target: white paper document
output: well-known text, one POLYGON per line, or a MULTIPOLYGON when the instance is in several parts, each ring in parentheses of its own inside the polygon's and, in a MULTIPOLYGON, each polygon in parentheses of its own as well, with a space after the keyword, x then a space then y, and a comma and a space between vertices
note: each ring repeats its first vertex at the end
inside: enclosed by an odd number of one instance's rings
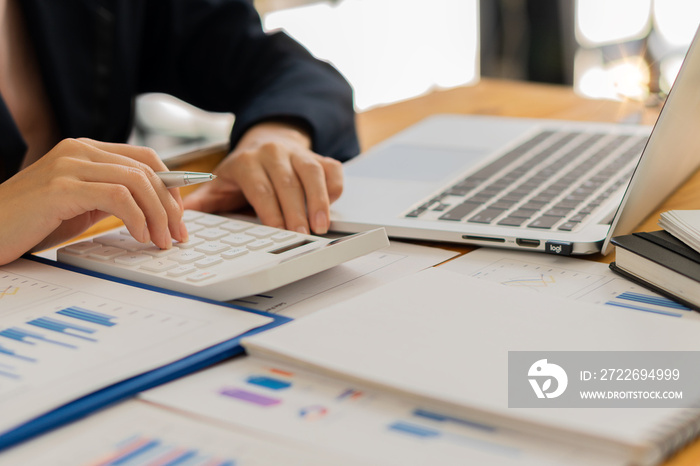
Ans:
POLYGON ((270 438, 264 439, 239 431, 194 419, 139 401, 128 401, 0 454, 0 464, 30 466, 73 466, 77 465, 106 466, 186 465, 191 466, 274 466, 285 465, 308 466, 345 465, 357 464, 336 456, 329 456, 318 450, 296 446, 270 438))
POLYGON ((525 289, 533 292, 551 295, 583 302, 608 306, 612 312, 617 309, 626 309, 678 318, 700 320, 699 313, 634 283, 612 272, 606 264, 577 258, 518 251, 510 251, 487 248, 481 248, 446 263, 441 268, 497 283, 513 288, 525 289))
POLYGON ((209 303, 162 294, 84 275, 28 260, 21 259, 0 268, 0 433, 68 402, 120 381, 173 362, 270 322, 271 318, 209 303))
POLYGON ((140 397, 153 403, 249 430, 251 434, 270 435, 323 451, 333 452, 345 458, 352 458, 356 464, 409 465, 439 464, 444 465, 481 464, 486 465, 609 465, 622 463, 580 448, 562 447, 553 443, 454 415, 450 412, 431 409, 418 403, 355 384, 318 375, 256 358, 240 358, 144 393, 140 397))
MULTIPOLYGON (((508 403, 508 353, 512 351, 700 351, 700 323, 692 320, 671 319, 665 316, 621 308, 613 312, 607 307, 519 290, 454 273, 437 267, 414 274, 304 318, 244 340, 243 344, 248 354, 265 359, 285 362, 317 372, 423 400, 452 414, 483 423, 544 436, 574 445, 626 454, 642 463, 659 459, 657 447, 666 434, 675 434, 685 413, 673 408, 636 409, 614 408, 585 409, 571 408, 509 408, 508 403)), ((689 405, 700 398, 699 389, 695 386, 684 391, 683 398, 689 405)))
POLYGON ((389 247, 352 260, 315 275, 266 293, 233 301, 233 303, 253 309, 282 315, 293 318, 299 318, 387 283, 396 279, 441 263, 459 254, 445 249, 392 241, 389 247))

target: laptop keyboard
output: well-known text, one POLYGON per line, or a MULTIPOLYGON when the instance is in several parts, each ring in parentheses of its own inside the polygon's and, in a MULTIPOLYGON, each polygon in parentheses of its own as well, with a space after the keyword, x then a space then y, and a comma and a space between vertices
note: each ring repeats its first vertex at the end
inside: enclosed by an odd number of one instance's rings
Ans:
POLYGON ((410 218, 429 216, 444 221, 570 231, 586 220, 603 203, 630 180, 633 170, 629 163, 638 160, 648 137, 636 135, 615 135, 585 132, 542 131, 486 166, 471 174, 406 214, 410 218))

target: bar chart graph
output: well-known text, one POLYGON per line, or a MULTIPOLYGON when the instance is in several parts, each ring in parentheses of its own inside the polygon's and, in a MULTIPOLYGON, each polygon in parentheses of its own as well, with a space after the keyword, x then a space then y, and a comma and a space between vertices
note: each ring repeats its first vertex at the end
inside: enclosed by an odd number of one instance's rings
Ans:
POLYGON ((76 346, 48 338, 38 333, 33 332, 16 327, 12 327, 0 331, 0 336, 8 339, 18 341, 27 344, 32 345, 36 344, 35 340, 69 348, 76 348, 76 346))
POLYGON ((313 449, 226 428, 135 400, 131 400, 102 411, 24 444, 2 455, 1 464, 29 466, 242 466, 250 465, 323 466, 331 465, 346 466, 357 464, 313 449))
POLYGON ((36 359, 26 356, 22 355, 16 351, 10 348, 0 345, 0 355, 2 355, 22 361, 30 362, 31 363, 35 363, 36 359))
POLYGON ((114 446, 114 450, 96 461, 88 464, 92 466, 145 466, 149 465, 156 466, 195 465, 218 466, 236 466, 236 460, 218 457, 202 452, 197 449, 164 440, 158 437, 136 434, 125 439, 114 446))
MULTIPOLYGON (((133 343, 132 352, 153 344, 147 337, 152 334, 164 338, 185 332, 197 323, 133 306, 127 306, 117 301, 105 299, 85 292, 67 293, 65 288, 54 287, 36 282, 22 281, 18 286, 18 294, 11 296, 22 300, 23 306, 8 313, 0 327, 0 395, 6 395, 24 386, 37 386, 49 380, 62 377, 74 370, 79 370, 94 361, 96 355, 118 357, 123 351, 124 335, 133 335, 127 340, 133 343), (19 294, 24 287, 44 293, 44 302, 22 298, 19 294)), ((5 280, 20 281, 15 277, 5 276, 5 280)), ((5 305, 0 300, 0 312, 5 311, 5 305)), ((7 293, 3 300, 9 299, 7 293)))
POLYGON ((27 322, 28 325, 31 325, 51 331, 59 333, 88 341, 97 342, 95 338, 85 336, 77 332, 90 335, 95 333, 97 330, 87 327, 65 322, 49 317, 41 317, 27 322))
POLYGON ((676 317, 682 317, 684 313, 693 312, 690 308, 664 297, 652 295, 648 293, 643 293, 626 291, 605 302, 606 305, 654 313, 676 317))
MULTIPOLYGON (((270 323, 273 319, 208 302, 156 292, 83 274, 44 262, 22 258, 0 268, 0 434, 6 433, 31 420, 43 424, 42 416, 70 402, 106 389, 107 398, 121 393, 122 387, 108 388, 120 381, 134 378, 159 368, 169 371, 169 366, 260 326, 270 323)), ((52 457, 42 464, 56 464, 52 457)), ((78 464, 71 458, 65 465, 78 464)), ((179 368, 187 366, 186 360, 179 368)))
POLYGON ((410 438, 438 443, 445 442, 454 446, 460 446, 464 448, 475 449, 506 457, 515 457, 522 454, 523 450, 514 444, 509 444, 503 441, 495 427, 471 420, 420 408, 416 408, 409 414, 402 418, 394 420, 387 425, 387 429, 391 433, 410 438))
POLYGON ((534 292, 549 294, 569 299, 607 306, 613 311, 622 309, 656 314, 676 318, 700 319, 700 313, 695 312, 684 306, 624 279, 610 271, 607 264, 590 261, 531 253, 494 251, 483 247, 447 264, 447 268, 477 278, 499 283, 505 286, 523 288, 534 292))
POLYGON ((4 377, 12 379, 17 379, 19 378, 18 374, 16 374, 14 366, 13 366, 6 364, 0 364, 0 377, 4 377))
POLYGON ((114 321, 116 317, 82 308, 77 306, 72 306, 56 312, 57 314, 89 322, 108 327, 116 325, 114 321))
POLYGON ((145 392, 141 398, 157 406, 163 406, 201 418, 207 418, 252 431, 260 438, 281 438, 318 448, 319 444, 345 458, 353 458, 356 464, 447 465, 482 464, 517 465, 570 464, 581 453, 564 447, 556 453, 558 461, 549 461, 546 456, 559 447, 524 436, 513 436, 511 432, 456 413, 417 405, 413 399, 369 387, 355 387, 347 381, 277 364, 272 368, 269 361, 250 356, 231 361, 167 385, 145 392))

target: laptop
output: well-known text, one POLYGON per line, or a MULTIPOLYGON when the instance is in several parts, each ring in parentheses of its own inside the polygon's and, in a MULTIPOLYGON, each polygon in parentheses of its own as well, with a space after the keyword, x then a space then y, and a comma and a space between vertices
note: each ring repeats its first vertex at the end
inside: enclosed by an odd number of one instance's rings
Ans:
POLYGON ((654 128, 631 125, 460 115, 435 115, 412 126, 345 164, 345 187, 343 195, 331 208, 332 231, 355 232, 383 226, 390 237, 508 248, 568 255, 607 253, 611 250, 610 237, 629 233, 695 172, 700 164, 700 49, 697 33, 654 128))

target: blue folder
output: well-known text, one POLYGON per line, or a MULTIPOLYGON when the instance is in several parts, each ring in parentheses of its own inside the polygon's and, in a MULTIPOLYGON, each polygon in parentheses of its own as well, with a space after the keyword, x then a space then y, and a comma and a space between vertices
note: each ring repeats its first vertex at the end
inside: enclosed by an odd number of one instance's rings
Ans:
POLYGON ((16 427, 0 435, 0 451, 48 431, 84 417, 96 411, 133 396, 140 392, 190 374, 224 360, 245 353, 240 343, 240 339, 274 328, 293 319, 226 303, 207 299, 118 278, 31 255, 25 255, 24 258, 64 269, 153 291, 228 307, 238 310, 265 316, 274 319, 270 323, 237 336, 162 367, 141 374, 104 388, 75 400, 16 427))

